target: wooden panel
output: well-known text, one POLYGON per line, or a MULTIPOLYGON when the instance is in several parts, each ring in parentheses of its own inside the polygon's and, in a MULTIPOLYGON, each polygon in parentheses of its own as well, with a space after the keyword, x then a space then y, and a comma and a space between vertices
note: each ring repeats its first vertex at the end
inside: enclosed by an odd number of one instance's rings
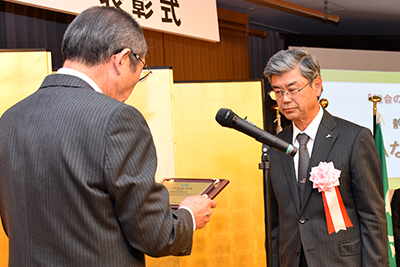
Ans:
POLYGON ((246 80, 251 78, 250 69, 249 48, 248 39, 245 32, 241 30, 239 31, 224 28, 220 28, 220 43, 214 43, 148 30, 144 30, 144 34, 148 44, 149 49, 146 57, 146 61, 149 66, 168 66, 174 68, 174 81, 196 81, 219 80, 246 80))
MULTIPOLYGON (((213 43, 159 32, 148 30, 143 30, 149 48, 146 58, 146 63, 150 66, 167 66, 173 68, 175 81, 196 81, 219 80, 246 80, 251 78, 250 70, 249 45, 244 28, 239 30, 228 29, 220 27, 220 43, 213 43)), ((246 15, 233 12, 242 18, 241 21, 246 21, 246 15)), ((225 12, 221 8, 217 12, 225 12)), ((231 10, 228 15, 233 15, 231 10)))
POLYGON ((172 35, 164 34, 165 65, 174 67, 174 81, 180 81, 217 80, 237 80, 250 79, 250 67, 248 39, 240 32, 224 29, 220 29, 221 39, 221 43, 211 43, 172 35))
POLYGON ((160 32, 153 31, 149 30, 143 30, 144 35, 148 46, 148 52, 146 58, 146 63, 150 66, 165 66, 164 61, 164 51, 163 38, 163 34, 160 32))
POLYGON ((217 8, 218 15, 218 19, 245 25, 246 26, 248 26, 249 20, 249 15, 244 13, 240 13, 224 9, 220 8, 217 8))
POLYGON ((227 50, 227 52, 219 54, 220 60, 224 60, 226 63, 224 70, 226 70, 226 74, 225 79, 240 80, 246 79, 250 79, 250 70, 249 49, 248 38, 244 38, 244 33, 225 29, 221 29, 221 40, 223 37, 223 45, 222 49, 223 51, 227 50))

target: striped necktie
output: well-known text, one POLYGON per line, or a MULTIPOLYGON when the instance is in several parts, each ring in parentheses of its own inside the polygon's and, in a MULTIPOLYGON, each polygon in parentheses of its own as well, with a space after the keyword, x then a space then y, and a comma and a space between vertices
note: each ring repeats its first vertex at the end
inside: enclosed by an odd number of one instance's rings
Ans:
POLYGON ((299 154, 298 175, 298 187, 300 199, 300 201, 302 201, 307 175, 308 177, 307 173, 309 162, 309 154, 306 146, 309 139, 309 136, 303 133, 299 134, 298 133, 297 140, 298 140, 300 144, 299 150, 299 154))

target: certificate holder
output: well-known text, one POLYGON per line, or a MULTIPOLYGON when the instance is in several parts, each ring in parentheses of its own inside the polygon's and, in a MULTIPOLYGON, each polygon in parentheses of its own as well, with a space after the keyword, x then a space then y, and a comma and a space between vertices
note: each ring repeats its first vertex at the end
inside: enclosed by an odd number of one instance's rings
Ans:
POLYGON ((170 197, 170 205, 172 209, 176 209, 179 207, 179 203, 183 201, 186 197, 190 196, 201 195, 206 194, 210 199, 214 199, 229 183, 229 180, 212 178, 207 179, 193 178, 165 178, 160 182, 168 189, 170 197))

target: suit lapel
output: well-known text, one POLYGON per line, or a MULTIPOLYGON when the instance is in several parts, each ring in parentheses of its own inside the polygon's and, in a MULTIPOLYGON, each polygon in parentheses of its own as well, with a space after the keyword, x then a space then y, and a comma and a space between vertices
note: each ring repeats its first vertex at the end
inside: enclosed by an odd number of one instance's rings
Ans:
MULTIPOLYGON (((281 164, 285 164, 284 173, 283 177, 285 177, 289 186, 289 189, 293 198, 293 201, 295 204, 298 214, 300 214, 300 201, 297 184, 294 165, 293 157, 287 155, 282 153, 279 153, 279 154, 281 158, 281 164)), ((281 139, 291 144, 292 143, 293 129, 292 124, 286 128, 285 129, 282 133, 281 139)))
MULTIPOLYGON (((308 168, 308 172, 311 172, 311 167, 318 166, 319 162, 326 161, 329 154, 339 134, 333 131, 336 126, 333 116, 326 111, 324 113, 322 120, 318 129, 316 137, 314 142, 313 149, 310 161, 310 164, 308 168)), ((313 189, 313 185, 308 176, 306 183, 304 192, 302 205, 301 210, 303 210, 313 189)))

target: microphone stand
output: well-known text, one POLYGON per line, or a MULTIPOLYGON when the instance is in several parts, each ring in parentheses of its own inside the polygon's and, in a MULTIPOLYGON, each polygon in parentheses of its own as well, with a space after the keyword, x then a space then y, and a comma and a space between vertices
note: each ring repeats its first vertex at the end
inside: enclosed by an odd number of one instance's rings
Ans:
POLYGON ((262 146, 262 154, 261 158, 262 162, 259 165, 259 169, 263 169, 264 184, 263 182, 264 188, 264 198, 265 220, 266 243, 267 261, 267 266, 272 267, 273 265, 272 244, 271 229, 271 215, 270 211, 271 207, 270 192, 270 176, 269 172, 270 164, 270 157, 268 151, 270 147, 264 144, 262 146))

